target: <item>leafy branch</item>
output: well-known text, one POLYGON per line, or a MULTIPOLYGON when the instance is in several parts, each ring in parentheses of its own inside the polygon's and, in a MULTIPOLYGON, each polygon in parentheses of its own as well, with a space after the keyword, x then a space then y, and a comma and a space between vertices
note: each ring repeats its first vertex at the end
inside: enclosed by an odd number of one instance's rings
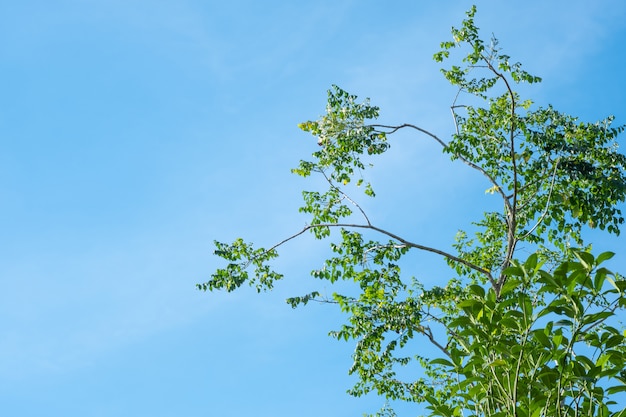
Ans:
POLYGON ((279 247, 309 231, 320 228, 333 228, 366 229, 372 230, 387 236, 402 244, 402 248, 412 248, 437 254, 451 261, 457 262, 486 276, 491 282, 496 283, 489 271, 449 253, 435 248, 412 242, 384 229, 375 226, 371 224, 341 223, 320 223, 307 225, 300 230, 268 248, 254 249, 251 244, 246 244, 239 240, 230 248, 226 244, 215 242, 218 249, 213 253, 230 261, 241 261, 228 264, 226 268, 218 269, 207 283, 197 285, 198 289, 206 290, 223 289, 232 291, 248 280, 250 285, 255 285, 259 291, 263 289, 272 289, 274 281, 284 276, 271 270, 267 262, 278 256, 276 251, 279 247), (255 266, 257 270, 256 275, 257 279, 250 278, 245 271, 251 266, 255 266))

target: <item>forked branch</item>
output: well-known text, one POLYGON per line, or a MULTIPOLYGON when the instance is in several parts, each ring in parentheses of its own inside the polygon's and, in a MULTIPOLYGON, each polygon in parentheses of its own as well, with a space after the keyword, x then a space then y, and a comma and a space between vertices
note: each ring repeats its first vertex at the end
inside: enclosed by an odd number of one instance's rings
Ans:
MULTIPOLYGON (((510 203, 509 199, 499 183, 488 173, 481 167, 463 157, 456 152, 454 156, 470 167, 478 171, 485 176, 501 196, 508 211, 512 211, 513 207, 510 203)), ((416 125, 406 123, 401 125, 396 126, 376 124, 370 126, 375 128, 390 129, 392 130, 383 133, 390 134, 394 133, 403 128, 411 128, 429 136, 439 143, 445 150, 449 145, 446 143, 436 135, 416 125)))

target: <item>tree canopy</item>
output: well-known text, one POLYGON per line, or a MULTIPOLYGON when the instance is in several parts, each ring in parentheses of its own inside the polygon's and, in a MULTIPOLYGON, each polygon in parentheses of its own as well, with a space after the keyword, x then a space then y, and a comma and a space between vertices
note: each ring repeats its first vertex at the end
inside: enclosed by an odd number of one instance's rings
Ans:
MULTIPOLYGON (((226 260, 226 266, 215 271, 207 282, 198 285, 199 290, 234 290, 247 282, 261 292, 285 277, 271 266, 279 248, 309 231, 318 240, 329 240, 332 254, 310 275, 332 283, 340 280, 356 283, 356 294, 334 294, 328 299, 316 291, 287 299, 293 307, 315 301, 338 305, 348 318, 331 336, 356 342, 351 372, 359 379, 349 392, 357 396, 375 391, 389 400, 425 403, 432 416, 626 416, 626 409, 615 402, 615 395, 626 390, 626 333, 618 318, 626 306, 626 280, 603 265, 614 253, 593 254, 583 235, 586 228, 596 228, 618 235, 624 219, 618 206, 626 200, 626 157, 618 152, 616 138, 625 128, 612 126, 612 117, 593 123, 583 122, 552 107, 540 107, 514 90, 521 83, 533 84, 542 81, 502 52, 495 37, 485 43, 474 22, 476 8, 471 8, 460 27, 452 29, 452 39, 443 43, 433 59, 449 65, 441 71, 457 92, 452 105, 454 133, 445 139, 422 127, 408 123, 389 125, 375 123, 380 109, 334 85, 328 93, 326 113, 317 120, 303 122, 298 127, 316 137, 320 148, 292 170, 301 177, 322 176, 327 187, 320 191, 303 191, 304 204, 299 210, 311 217, 306 226, 270 247, 256 247, 240 238, 231 243, 216 242, 215 254, 226 260), (393 143, 394 133, 407 129, 430 139, 453 161, 459 161, 490 183, 489 193, 499 196, 501 209, 487 212, 470 226, 472 231, 459 231, 450 249, 425 246, 402 231, 380 228, 357 200, 376 197, 375 188, 367 179, 367 171, 377 155, 385 153, 393 143), (444 258, 454 272, 445 285, 426 287, 402 261, 410 251, 427 251, 444 258), (423 339, 435 347, 430 357, 417 348, 423 339), (362 189, 364 197, 349 194, 353 184, 362 189)), ((393 416, 391 408, 380 413, 393 416)))

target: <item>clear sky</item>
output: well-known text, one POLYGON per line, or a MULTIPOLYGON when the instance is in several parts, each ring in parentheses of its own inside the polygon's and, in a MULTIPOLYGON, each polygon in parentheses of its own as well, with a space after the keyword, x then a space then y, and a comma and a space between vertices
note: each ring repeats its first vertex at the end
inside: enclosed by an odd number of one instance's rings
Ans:
MULTIPOLYGON (((323 250, 306 239, 286 247, 278 266, 289 278, 272 293, 257 295, 250 289, 230 294, 197 292, 194 287, 221 264, 212 254, 212 241, 245 237, 260 245, 270 245, 302 227, 306 219, 297 213, 301 190, 312 184, 288 172, 316 148, 315 139, 297 130, 297 122, 316 118, 324 111, 326 90, 334 83, 381 106, 383 123, 414 123, 446 137, 452 130, 449 108, 456 90, 447 86, 431 57, 452 26, 459 24, 471 3, 458 1, 379 1, 43 0, 0 1, 0 415, 25 417, 164 416, 357 416, 376 411, 383 402, 376 398, 354 399, 344 394, 353 380, 347 376, 352 345, 327 338, 327 332, 338 327, 342 319, 331 307, 316 305, 293 311, 283 300, 312 288, 332 293, 332 288, 311 280, 307 271, 320 263, 323 250)), ((592 121, 615 113, 617 125, 626 123, 626 3, 620 0, 531 0, 523 2, 478 1, 477 24, 488 37, 493 31, 507 53, 545 81, 523 92, 536 101, 592 121)), ((457 228, 465 226, 489 205, 484 185, 459 165, 452 164, 426 137, 400 136, 371 174, 379 196, 371 214, 379 223, 407 234, 415 242, 449 247, 457 228)), ((598 234, 592 236, 596 249, 618 252, 609 266, 626 274, 625 240, 598 234)), ((433 284, 441 261, 424 255, 411 273, 433 284)), ((409 406, 404 415, 416 415, 409 406)))

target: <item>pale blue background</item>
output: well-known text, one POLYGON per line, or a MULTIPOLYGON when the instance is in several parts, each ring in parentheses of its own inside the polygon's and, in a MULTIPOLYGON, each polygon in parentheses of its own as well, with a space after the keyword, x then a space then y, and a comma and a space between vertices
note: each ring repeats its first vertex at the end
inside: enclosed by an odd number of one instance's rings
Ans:
MULTIPOLYGON (((0 416, 93 416, 359 416, 383 405, 379 398, 353 399, 344 393, 354 380, 347 376, 352 346, 325 336, 342 322, 332 307, 317 305, 294 311, 283 302, 286 297, 315 289, 330 293, 333 288, 308 278, 308 270, 318 265, 326 249, 307 238, 286 247, 277 266, 290 277, 272 293, 259 296, 249 289, 231 294, 197 292, 193 287, 221 264, 211 255, 213 238, 226 241, 242 235, 261 245, 270 245, 302 227, 307 219, 298 213, 301 189, 316 185, 289 174, 289 170, 316 148, 315 139, 297 130, 297 122, 315 118, 324 111, 326 90, 334 83, 381 106, 383 123, 412 122, 446 137, 453 130, 449 109, 456 91, 447 85, 431 58, 440 41, 449 39, 449 27, 459 24, 471 3, 458 1, 350 1, 48 0, 0 1, 0 416)), ((545 81, 527 91, 536 101, 593 121, 615 113, 617 124, 626 123, 626 24, 626 3, 620 1, 529 1, 522 2, 478 1, 477 24, 486 36, 495 33, 507 53, 545 81)), ((460 164, 451 164, 438 145, 422 136, 399 135, 370 176, 378 192, 377 204, 366 202, 374 221, 420 243, 448 248, 458 227, 464 227, 494 201, 483 193, 488 185, 460 164)), ((413 273, 428 283, 437 283, 450 275, 437 257, 416 254, 413 273)), ((593 234, 596 249, 619 252, 609 266, 626 273, 625 239, 593 234)), ((417 408, 402 407, 403 415, 415 415, 417 408)))

